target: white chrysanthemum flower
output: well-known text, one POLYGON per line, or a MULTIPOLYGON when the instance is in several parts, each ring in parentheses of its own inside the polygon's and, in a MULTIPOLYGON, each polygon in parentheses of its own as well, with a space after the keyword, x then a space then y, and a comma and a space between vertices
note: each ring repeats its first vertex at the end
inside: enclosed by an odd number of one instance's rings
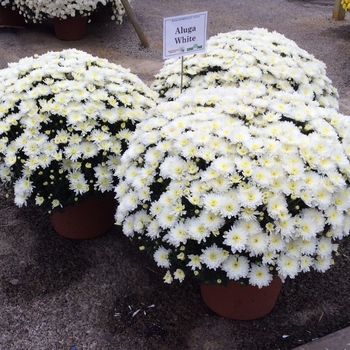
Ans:
POLYGON ((186 229, 190 238, 200 243, 201 241, 205 241, 208 236, 210 236, 211 232, 204 224, 203 221, 198 218, 193 217, 195 218, 188 219, 185 221, 186 229))
POLYGON ((324 272, 329 269, 332 264, 332 257, 330 256, 325 256, 323 257, 319 256, 318 255, 314 261, 314 266, 315 270, 320 272, 324 272))
POLYGON ((317 228, 318 228, 313 219, 309 216, 301 216, 303 217, 299 218, 296 226, 296 230, 295 232, 297 237, 301 237, 304 240, 309 240, 315 237, 318 231, 317 228))
POLYGON ((185 185, 183 182, 178 182, 174 181, 170 183, 167 190, 168 195, 172 197, 173 198, 173 202, 176 202, 181 199, 185 185))
POLYGON ((185 275, 184 271, 180 269, 176 269, 176 271, 174 273, 174 279, 180 280, 178 281, 181 282, 184 280, 185 276, 185 275))
POLYGON ((253 155, 257 156, 261 155, 265 153, 264 143, 264 139, 262 138, 258 138, 254 137, 243 141, 242 143, 253 155))
POLYGON ((187 264, 193 271, 199 269, 201 269, 202 266, 200 256, 198 255, 190 254, 188 257, 190 260, 187 264))
POLYGON ((80 145, 73 144, 64 148, 64 154, 67 158, 73 160, 71 161, 76 161, 80 158, 82 154, 82 150, 80 146, 80 145))
POLYGON ((82 155, 83 158, 86 159, 96 156, 98 152, 98 149, 94 143, 86 141, 85 141, 80 144, 80 147, 82 155))
POLYGON ((313 198, 315 202, 316 205, 322 210, 324 210, 328 208, 332 202, 332 193, 327 190, 326 188, 321 185, 319 185, 319 187, 314 190, 313 194, 313 198))
POLYGON ((221 196, 221 201, 219 204, 219 211, 222 217, 231 218, 235 216, 239 213, 241 207, 236 193, 237 192, 232 190, 227 192, 221 196))
POLYGON ((162 163, 160 167, 160 175, 165 178, 177 179, 181 179, 183 177, 184 173, 186 170, 186 163, 181 159, 178 157, 170 156, 166 158, 165 158, 162 163))
POLYGON ((161 203, 157 202, 153 202, 151 205, 150 210, 151 215, 155 217, 156 216, 160 213, 163 207, 162 207, 161 203))
POLYGON ((273 195, 275 196, 270 196, 268 199, 267 208, 269 215, 273 218, 280 218, 280 213, 286 210, 287 209, 287 205, 285 197, 281 195, 273 195))
POLYGON ((229 279, 234 280, 238 280, 241 278, 247 278, 249 271, 249 261, 246 257, 242 256, 240 256, 230 255, 222 264, 222 270, 225 271, 229 279))
POLYGON ((108 176, 110 177, 98 177, 96 181, 96 186, 102 193, 110 191, 114 190, 113 189, 113 180, 112 176, 108 176))
POLYGON ((165 248, 161 246, 155 252, 153 256, 157 265, 161 267, 168 268, 170 267, 170 262, 168 257, 170 252, 170 250, 165 248))
POLYGON ((203 250, 202 249, 202 254, 200 255, 200 259, 202 263, 203 263, 210 269, 216 270, 228 257, 228 253, 225 249, 219 248, 214 242, 214 244, 207 248, 203 250))
POLYGON ((260 288, 265 287, 263 286, 268 286, 272 280, 273 277, 270 272, 267 266, 261 266, 254 264, 252 264, 251 269, 249 275, 249 284, 254 285, 252 286, 257 286, 260 288))
POLYGON ((257 207, 262 204, 262 194, 260 190, 256 187, 252 186, 253 187, 240 187, 238 193, 238 199, 242 206, 244 207, 253 208, 253 209, 257 207))
POLYGON ((154 239, 159 238, 161 230, 160 228, 157 220, 151 220, 147 226, 146 236, 147 236, 152 239, 154 239))
POLYGON ((54 209, 58 207, 62 207, 62 206, 59 200, 58 199, 54 199, 51 201, 52 209, 54 209))
POLYGON ((262 233, 257 233, 249 236, 247 242, 247 251, 249 252, 250 256, 256 256, 260 254, 263 254, 266 249, 267 249, 268 243, 268 238, 265 233, 261 232, 262 233))
MULTIPOLYGON (((345 234, 346 236, 350 231, 350 215, 347 213, 349 212, 348 210, 346 215, 345 213, 343 220, 343 224, 342 229, 343 227, 343 231, 345 234)), ((340 237, 338 238, 340 238, 344 237, 342 236, 340 237)))
POLYGON ((301 217, 306 220, 310 220, 313 224, 315 232, 318 232, 323 230, 325 225, 325 220, 324 216, 322 212, 313 208, 306 208, 301 211, 301 217))
POLYGON ((164 229, 170 228, 177 224, 176 223, 178 219, 179 213, 176 214, 172 208, 173 207, 168 206, 164 206, 166 207, 163 207, 159 214, 157 215, 157 219, 159 223, 160 227, 161 227, 164 229))
POLYGON ((335 206, 331 206, 325 210, 326 222, 333 226, 341 226, 343 221, 344 215, 341 211, 339 211, 335 206))
POLYGON ((346 182, 342 174, 335 172, 328 172, 328 177, 332 184, 339 188, 345 188, 346 186, 346 182))
POLYGON ((262 263, 265 265, 274 265, 276 260, 277 259, 279 255, 277 253, 267 250, 269 251, 265 251, 262 257, 262 263))
POLYGON ((16 154, 11 152, 7 152, 4 159, 5 163, 6 166, 10 167, 15 164, 17 159, 16 154))
POLYGON ((283 251, 284 248, 286 244, 285 242, 280 234, 270 234, 268 238, 269 240, 268 249, 273 252, 278 252, 283 251))
POLYGON ((243 173, 247 175, 247 176, 252 175, 253 171, 253 167, 252 162, 250 158, 246 156, 245 156, 238 158, 238 156, 235 160, 236 165, 238 169, 242 171, 243 173))
POLYGON ((21 178, 17 180, 16 181, 14 185, 14 192, 16 197, 21 197, 21 201, 25 200, 33 191, 33 184, 29 179, 25 178, 21 178))
POLYGON ((349 209, 350 205, 350 195, 348 187, 340 192, 333 194, 333 202, 338 210, 343 211, 345 211, 349 209))
POLYGON ((38 154, 39 152, 40 154, 40 147, 37 141, 35 140, 28 140, 28 141, 24 147, 23 146, 23 151, 30 157, 38 154))
POLYGON ((177 198, 174 198, 170 193, 166 192, 164 192, 160 197, 158 201, 158 203, 164 207, 170 206, 174 206, 172 205, 177 204, 177 198))
POLYGON ((85 193, 89 191, 89 187, 88 183, 84 177, 85 176, 81 176, 75 179, 72 177, 69 178, 70 183, 69 184, 69 189, 73 190, 76 195, 80 195, 85 193))
POLYGON ((211 148, 209 147, 204 146, 199 149, 196 145, 189 144, 189 145, 184 147, 182 150, 182 155, 187 158, 190 158, 196 155, 207 161, 211 161, 215 159, 215 154, 211 148))
POLYGON ((333 252, 332 240, 331 238, 323 237, 321 237, 318 242, 316 254, 322 258, 329 256, 331 256, 332 250, 333 252))
POLYGON ((314 207, 315 203, 314 199, 313 192, 308 190, 302 190, 300 193, 300 197, 303 202, 309 207, 314 207))
POLYGON ((139 169, 134 165, 130 165, 125 171, 125 181, 127 181, 131 183, 134 183, 135 179, 139 176, 139 169))
POLYGON ((235 222, 241 227, 241 228, 245 233, 246 231, 249 236, 262 233, 262 228, 259 223, 260 222, 253 220, 249 220, 241 219, 235 222))
POLYGON ((185 224, 182 222, 178 222, 177 224, 170 228, 170 229, 166 235, 164 236, 164 240, 165 240, 170 244, 176 247, 178 247, 182 244, 186 244, 188 238, 185 224))
POLYGON ((225 221, 223 217, 211 212, 206 211, 202 211, 198 218, 209 231, 213 231, 217 230, 224 225, 225 221))
POLYGON ((300 245, 298 240, 292 240, 288 242, 287 241, 285 248, 286 255, 296 258, 299 258, 300 256, 300 245))
POLYGON ((3 181, 10 181, 11 179, 11 173, 9 169, 3 164, 0 164, 0 179, 3 181))
POLYGON ((244 250, 246 246, 248 239, 248 235, 246 231, 242 230, 240 226, 236 224, 234 225, 233 225, 229 231, 225 232, 224 237, 225 238, 223 243, 229 246, 230 247, 232 252, 235 253, 236 251, 240 252, 244 250))
POLYGON ((290 179, 294 180, 298 180, 303 178, 304 174, 304 166, 303 162, 291 162, 286 159, 286 162, 283 167, 285 170, 289 175, 290 179))
POLYGON ((121 181, 117 186, 115 186, 114 190, 116 194, 116 197, 119 198, 123 196, 128 190, 128 187, 126 183, 121 181))
POLYGON ((300 268, 302 272, 309 272, 312 266, 313 267, 314 265, 314 260, 311 256, 305 255, 303 255, 300 259, 300 268))
POLYGON ((317 240, 316 238, 312 238, 309 240, 300 240, 298 243, 298 245, 300 249, 300 253, 303 254, 312 255, 315 253, 317 244, 317 240))
POLYGON ((219 173, 223 175, 228 175, 234 172, 235 170, 235 166, 233 160, 227 157, 218 157, 213 161, 211 165, 213 169, 214 169, 219 173))
POLYGON ((257 167, 255 168, 254 168, 252 176, 253 181, 260 187, 262 188, 267 187, 271 184, 270 170, 268 168, 262 167, 257 167))
POLYGON ((140 233, 138 232, 142 232, 148 225, 150 221, 151 221, 149 216, 145 210, 141 210, 141 211, 136 212, 134 216, 134 231, 140 233))
POLYGON ((138 199, 137 194, 133 191, 128 191, 122 198, 122 200, 121 200, 119 205, 122 204, 126 212, 129 212, 135 209, 137 209, 136 208, 138 204, 138 199))
POLYGON ((308 187, 309 188, 313 190, 316 190, 319 186, 321 180, 321 176, 316 172, 310 171, 306 171, 304 174, 303 180, 308 187))
POLYGON ((209 182, 214 192, 219 193, 226 193, 230 188, 232 184, 232 183, 229 178, 227 178, 223 176, 219 176, 209 181, 209 182))
POLYGON ((14 200, 15 204, 19 207, 23 207, 21 206, 26 205, 28 197, 28 194, 23 192, 24 193, 17 193, 14 200))
POLYGON ((167 271, 164 277, 163 276, 164 283, 168 283, 168 284, 172 283, 173 279, 172 275, 171 275, 170 271, 167 271))
POLYGON ((300 268, 299 263, 299 261, 294 257, 285 254, 281 254, 277 261, 277 270, 280 275, 284 278, 291 277, 289 278, 294 278, 298 273, 300 268))
POLYGON ((203 204, 204 206, 207 210, 216 214, 218 214, 220 213, 221 201, 221 196, 220 194, 212 193, 207 193, 209 194, 205 194, 203 198, 203 204))

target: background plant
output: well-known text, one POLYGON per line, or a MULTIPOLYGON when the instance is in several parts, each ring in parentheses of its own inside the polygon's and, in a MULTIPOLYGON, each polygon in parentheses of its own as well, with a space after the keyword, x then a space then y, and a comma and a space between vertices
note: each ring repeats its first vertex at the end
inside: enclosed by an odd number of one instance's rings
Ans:
POLYGON ((28 22, 41 23, 46 19, 57 18, 65 19, 69 17, 74 17, 78 15, 89 17, 95 12, 100 11, 103 6, 110 12, 111 19, 120 24, 122 23, 125 10, 120 0, 63 0, 59 1, 37 0, 26 1, 22 0, 13 0, 15 4, 28 22))
POLYGON ((2 0, 0 3, 1 6, 3 7, 12 6, 13 4, 13 0, 2 0))
MULTIPOLYGON (((295 95, 302 101, 314 100, 324 107, 338 108, 338 94, 335 88, 331 85, 331 81, 326 75, 326 65, 298 46, 295 42, 276 32, 270 32, 262 28, 255 28, 251 30, 241 30, 225 33, 221 33, 212 37, 207 41, 206 52, 200 54, 183 56, 184 66, 183 89, 191 87, 206 88, 214 86, 247 87, 265 89, 265 94, 272 95, 281 92, 288 92, 295 95)), ((165 61, 164 65, 157 75, 151 87, 159 93, 161 97, 171 101, 180 95, 180 82, 181 64, 179 58, 165 61)))
POLYGON ((342 7, 346 10, 350 9, 350 1, 348 0, 342 0, 341 3, 342 7))

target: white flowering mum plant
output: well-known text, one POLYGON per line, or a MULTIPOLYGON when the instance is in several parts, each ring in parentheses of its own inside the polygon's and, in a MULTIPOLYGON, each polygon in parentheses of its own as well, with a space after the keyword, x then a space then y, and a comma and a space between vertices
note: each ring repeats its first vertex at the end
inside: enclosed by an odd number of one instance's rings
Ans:
MULTIPOLYGON (((206 88, 214 86, 223 86, 261 88, 266 90, 266 94, 277 94, 281 91, 298 95, 301 100, 310 99, 317 101, 321 106, 338 108, 338 94, 335 88, 331 85, 331 81, 326 75, 326 65, 298 46, 295 42, 276 32, 270 32, 262 28, 256 28, 252 30, 239 30, 226 33, 222 33, 212 37, 207 41, 206 52, 195 55, 187 55, 183 57, 183 90, 191 87, 206 88)), ((181 63, 179 58, 167 60, 157 75, 151 87, 158 92, 161 97, 167 100, 174 100, 180 95, 181 73, 181 63)))
POLYGON ((117 24, 122 23, 125 10, 120 0, 62 0, 58 1, 44 0, 33 0, 29 1, 23 0, 13 0, 20 11, 25 17, 28 22, 40 23, 44 20, 50 18, 58 18, 65 19, 69 17, 74 17, 78 15, 87 17, 91 16, 94 12, 101 10, 101 7, 105 7, 109 10, 112 20, 116 21, 117 24))
POLYGON ((78 202, 85 197, 113 190, 117 180, 114 174, 122 154, 128 146, 128 141, 138 122, 144 119, 146 110, 155 105, 156 94, 135 75, 128 70, 105 60, 75 49, 71 49, 60 52, 49 52, 43 55, 25 58, 0 71, 0 79, 2 83, 0 87, 0 180, 13 186, 15 203, 20 207, 32 202, 49 210, 78 202))
POLYGON ((13 0, 3 0, 0 2, 0 6, 3 7, 12 7, 13 5, 13 0))
POLYGON ((273 97, 267 96, 264 89, 256 87, 188 89, 175 101, 161 103, 149 112, 150 117, 139 124, 117 170, 120 181, 116 188, 119 205, 116 214, 116 222, 123 225, 123 233, 152 255, 158 266, 166 269, 164 279, 168 284, 174 280, 182 281, 187 275, 201 281, 225 283, 229 280, 237 280, 261 287, 269 284, 277 273, 283 280, 309 270, 325 271, 332 265, 337 249, 336 241, 350 233, 350 190, 348 178, 350 174, 350 138, 348 117, 338 114, 334 108, 324 108, 314 101, 300 101, 298 95, 285 92, 273 97))

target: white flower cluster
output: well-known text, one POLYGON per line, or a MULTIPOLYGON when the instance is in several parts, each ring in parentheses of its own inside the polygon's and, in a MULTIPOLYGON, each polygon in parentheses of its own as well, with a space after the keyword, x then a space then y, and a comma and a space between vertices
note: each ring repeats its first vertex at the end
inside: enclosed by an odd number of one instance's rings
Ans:
POLYGON ((0 6, 5 7, 11 5, 12 5, 13 1, 14 0, 3 0, 0 2, 0 6))
MULTIPOLYGON (((325 64, 304 50, 298 47, 295 42, 276 32, 269 32, 265 29, 258 28, 251 30, 240 30, 226 33, 222 33, 212 37, 207 41, 206 52, 200 54, 183 56, 184 64, 183 89, 190 87, 208 88, 214 86, 246 87, 250 86, 255 89, 261 89, 266 94, 277 94, 281 91, 290 93, 296 96, 302 101, 315 100, 322 106, 334 108, 338 107, 337 99, 338 95, 330 80, 326 75, 325 64)), ((164 66, 157 75, 151 87, 163 97, 169 100, 176 99, 180 95, 181 67, 180 59, 170 59, 165 62, 164 66)))
POLYGON ((89 16, 97 9, 98 5, 106 6, 110 5, 112 9, 113 13, 112 19, 118 23, 122 23, 123 17, 125 10, 120 0, 58 0, 54 1, 48 0, 13 0, 15 4, 28 21, 31 21, 35 23, 39 23, 48 18, 60 18, 64 19, 78 15, 89 16))
MULTIPOLYGON (((121 1, 119 0, 107 0, 111 5, 112 10, 113 14, 111 18, 114 22, 115 20, 117 24, 121 24, 123 20, 123 17, 125 13, 125 9, 121 1)), ((128 2, 131 3, 131 1, 128 2)))
POLYGON ((156 94, 127 69, 81 51, 72 49, 59 52, 49 52, 43 55, 21 59, 18 63, 10 63, 9 67, 0 71, 0 169, 0 180, 14 183, 15 203, 19 206, 25 205, 29 199, 48 208, 53 208, 71 203, 93 192, 101 193, 112 190, 116 183, 114 173, 119 163, 120 155, 127 149, 128 140, 137 123, 145 118, 145 110, 155 105, 156 94))
POLYGON ((334 108, 323 108, 316 101, 300 99, 300 95, 281 91, 270 97, 262 84, 248 84, 248 86, 200 89, 188 89, 175 101, 161 103, 151 110, 149 118, 138 125, 117 171, 120 181, 116 189, 119 204, 116 215, 116 223, 122 223, 124 234, 133 238, 142 248, 152 253, 158 265, 168 269, 164 279, 169 283, 174 279, 182 280, 189 274, 204 280, 248 280, 250 284, 261 287, 269 284, 273 274, 278 273, 282 278, 295 277, 298 273, 312 269, 326 271, 330 266, 337 247, 334 241, 350 233, 350 189, 348 179, 350 175, 350 134, 348 117, 338 114, 334 108))

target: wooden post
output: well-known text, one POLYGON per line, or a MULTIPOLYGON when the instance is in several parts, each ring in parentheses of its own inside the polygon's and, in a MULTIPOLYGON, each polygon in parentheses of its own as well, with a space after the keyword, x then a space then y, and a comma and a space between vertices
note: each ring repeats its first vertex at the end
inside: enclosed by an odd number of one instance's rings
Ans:
POLYGON ((335 0, 333 11, 333 19, 340 20, 344 20, 345 16, 345 11, 341 4, 341 0, 335 0))
POLYGON ((147 39, 142 30, 142 29, 137 20, 133 10, 128 0, 121 0, 122 3, 125 9, 126 13, 129 17, 133 25, 138 36, 142 43, 145 47, 149 47, 149 44, 147 39))

